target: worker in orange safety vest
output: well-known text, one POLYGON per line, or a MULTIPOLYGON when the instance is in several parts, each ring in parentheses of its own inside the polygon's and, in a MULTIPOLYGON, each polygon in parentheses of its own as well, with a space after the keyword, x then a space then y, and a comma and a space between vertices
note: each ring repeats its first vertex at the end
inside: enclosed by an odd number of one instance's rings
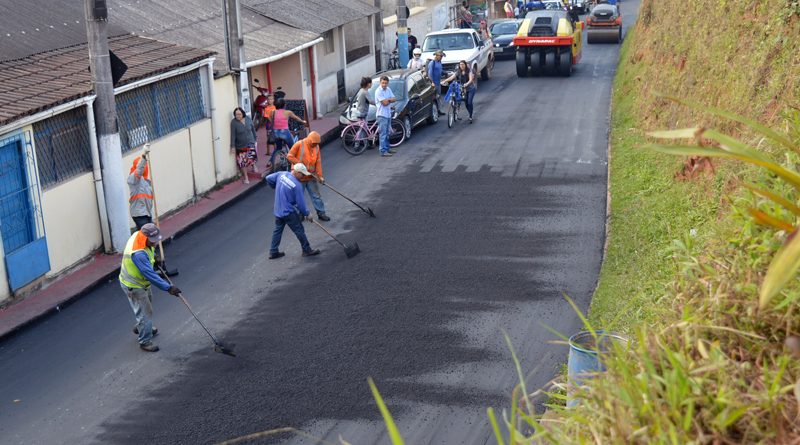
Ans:
POLYGON ((153 190, 150 175, 148 158, 150 150, 150 145, 146 144, 140 156, 135 158, 128 177, 127 182, 129 186, 130 194, 129 203, 131 216, 136 225, 138 231, 146 224, 153 222, 152 218, 153 204, 153 190))

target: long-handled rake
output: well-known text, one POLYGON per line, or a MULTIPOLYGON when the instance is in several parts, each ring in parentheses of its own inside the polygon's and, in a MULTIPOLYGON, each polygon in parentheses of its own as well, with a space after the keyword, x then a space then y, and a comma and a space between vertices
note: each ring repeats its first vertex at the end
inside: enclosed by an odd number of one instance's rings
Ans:
POLYGON ((325 186, 345 199, 349 201, 355 205, 364 212, 371 217, 375 218, 376 216, 371 208, 367 207, 366 208, 361 205, 341 192, 330 185, 326 182, 321 182, 317 176, 313 175, 316 180, 319 181, 325 186))
POLYGON ((349 246, 344 243, 331 233, 325 227, 315 220, 311 221, 320 228, 329 236, 343 247, 347 258, 351 258, 358 254, 360 251, 358 244, 354 242, 353 245, 349 246))
MULTIPOLYGON (((197 316, 182 293, 178 293, 178 297, 183 303, 194 318, 206 332, 214 344, 214 351, 220 353, 234 357, 236 356, 234 350, 235 344, 229 343, 224 343, 220 341, 211 333, 197 316)), ((166 272, 161 268, 158 269, 166 276, 166 272)), ((173 284, 167 276, 166 280, 171 285, 173 284)))

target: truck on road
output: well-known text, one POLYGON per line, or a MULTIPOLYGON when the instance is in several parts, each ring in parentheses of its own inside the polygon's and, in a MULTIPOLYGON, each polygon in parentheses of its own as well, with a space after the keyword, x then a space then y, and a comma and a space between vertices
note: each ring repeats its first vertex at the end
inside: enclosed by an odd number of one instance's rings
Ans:
POLYGON ((443 70, 443 77, 448 77, 457 69, 458 63, 462 60, 466 61, 470 67, 480 74, 481 80, 487 80, 491 77, 491 73, 494 63, 494 57, 491 39, 482 40, 476 30, 471 29, 448 29, 430 33, 426 36, 422 46, 422 56, 423 60, 433 59, 434 52, 441 49, 445 54, 442 60, 443 70))

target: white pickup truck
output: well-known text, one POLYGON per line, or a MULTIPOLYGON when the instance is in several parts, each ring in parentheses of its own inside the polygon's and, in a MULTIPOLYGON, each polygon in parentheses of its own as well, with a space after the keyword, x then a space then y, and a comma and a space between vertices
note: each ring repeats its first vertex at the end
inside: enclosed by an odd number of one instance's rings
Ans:
POLYGON ((491 40, 482 41, 475 29, 468 28, 464 29, 447 29, 427 34, 422 46, 422 60, 433 59, 434 53, 438 50, 444 51, 445 55, 442 60, 443 68, 443 76, 446 77, 456 70, 458 62, 465 59, 472 69, 477 65, 477 70, 484 81, 490 78, 494 62, 494 57, 491 40))

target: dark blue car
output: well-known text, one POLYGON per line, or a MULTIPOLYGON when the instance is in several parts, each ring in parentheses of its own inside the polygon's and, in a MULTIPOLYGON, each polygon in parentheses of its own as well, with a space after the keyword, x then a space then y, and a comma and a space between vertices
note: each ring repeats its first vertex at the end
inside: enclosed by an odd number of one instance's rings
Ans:
POLYGON ((515 53, 515 48, 510 45, 523 19, 500 19, 493 22, 489 28, 492 40, 493 50, 495 58, 503 56, 514 57, 515 53))

